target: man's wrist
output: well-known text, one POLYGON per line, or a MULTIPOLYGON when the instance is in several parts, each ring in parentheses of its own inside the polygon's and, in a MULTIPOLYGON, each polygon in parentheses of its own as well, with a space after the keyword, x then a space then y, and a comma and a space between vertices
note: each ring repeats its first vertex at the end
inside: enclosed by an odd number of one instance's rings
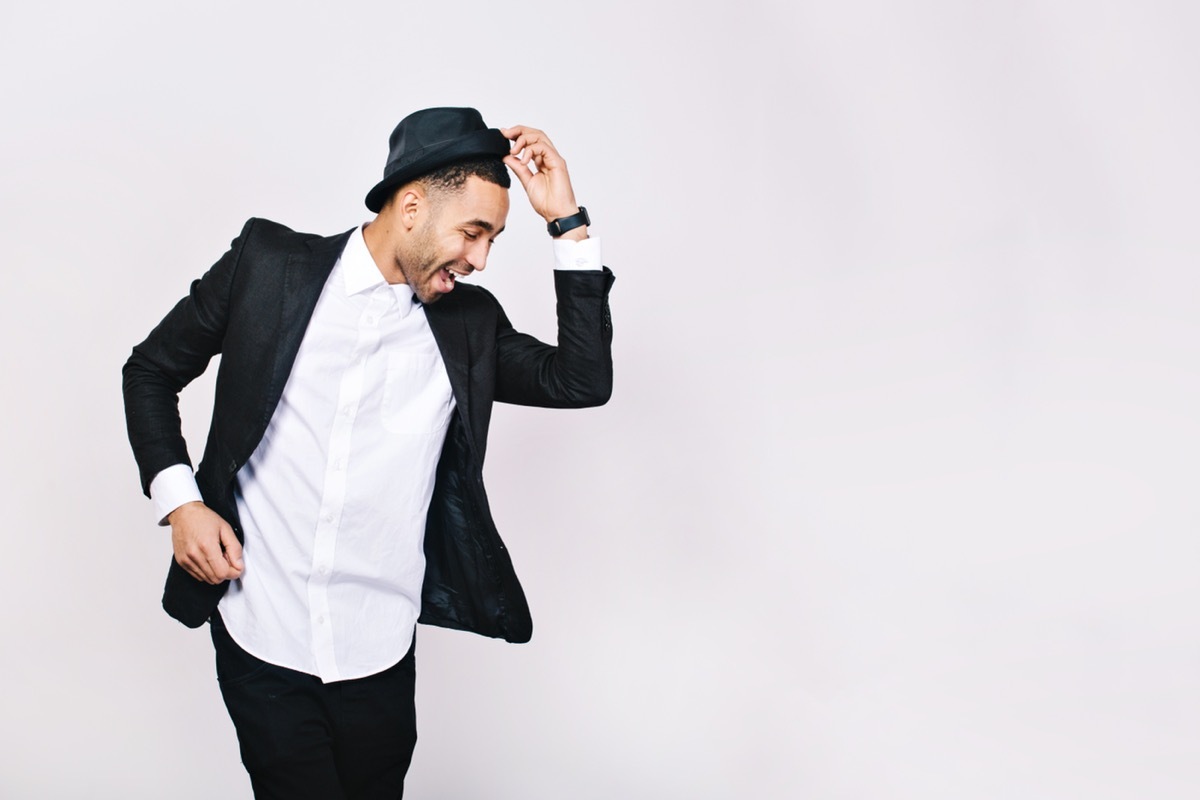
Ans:
POLYGON ((175 517, 183 510, 193 506, 203 506, 203 502, 198 500, 184 503, 173 510, 166 516, 166 521, 168 525, 175 525, 175 517))
POLYGON ((556 239, 562 239, 576 241, 582 241, 589 238, 587 226, 582 226, 566 232, 557 237, 552 237, 556 239))
POLYGON ((579 212, 580 207, 577 204, 565 206, 558 210, 546 212, 543 217, 547 223, 553 222, 554 220, 571 216, 579 212))

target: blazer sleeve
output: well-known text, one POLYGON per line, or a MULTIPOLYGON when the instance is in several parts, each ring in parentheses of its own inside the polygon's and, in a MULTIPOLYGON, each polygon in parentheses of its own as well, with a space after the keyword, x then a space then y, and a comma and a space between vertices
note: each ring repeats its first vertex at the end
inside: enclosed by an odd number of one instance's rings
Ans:
POLYGON ((221 351, 229 318, 231 290, 239 262, 255 221, 250 219, 227 251, 203 276, 192 283, 189 292, 132 352, 123 369, 123 390, 128 434, 139 470, 143 490, 149 497, 149 485, 159 471, 176 464, 192 465, 182 433, 177 398, 183 387, 204 372, 212 357, 221 351))
POLYGON ((600 271, 554 271, 557 306, 558 346, 552 346, 515 330, 501 308, 497 320, 497 348, 496 401, 514 404, 563 408, 578 408, 602 405, 611 397, 613 372, 611 353, 612 325, 607 296, 615 279, 613 273, 606 267, 600 271))

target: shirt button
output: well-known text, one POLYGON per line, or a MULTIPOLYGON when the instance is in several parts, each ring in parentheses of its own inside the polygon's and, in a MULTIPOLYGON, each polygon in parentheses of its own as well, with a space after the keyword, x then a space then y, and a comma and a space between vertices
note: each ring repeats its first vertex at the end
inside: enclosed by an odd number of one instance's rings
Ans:
POLYGON ((367 324, 372 325, 374 325, 377 319, 373 316, 368 316, 366 319, 367 324))
POLYGON ((328 523, 332 523, 334 519, 334 515, 331 513, 326 513, 322 518, 324 522, 328 523))
POLYGON ((328 567, 322 566, 318 570, 320 575, 324 576, 328 575, 329 571, 328 567))
POLYGON ((318 616, 316 621, 319 625, 323 625, 325 623, 325 619, 324 616, 318 616))

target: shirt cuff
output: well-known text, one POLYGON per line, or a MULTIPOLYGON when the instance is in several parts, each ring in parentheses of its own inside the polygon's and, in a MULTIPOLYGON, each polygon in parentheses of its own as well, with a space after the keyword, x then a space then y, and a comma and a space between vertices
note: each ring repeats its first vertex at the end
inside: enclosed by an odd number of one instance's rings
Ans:
POLYGON ((560 238, 552 240, 553 242, 556 270, 602 270, 600 242, 599 237, 590 237, 581 241, 560 238))
POLYGON ((155 476, 150 485, 150 493, 160 526, 168 525, 167 518, 170 513, 185 503, 202 500, 193 472, 186 464, 176 464, 161 471, 155 476))

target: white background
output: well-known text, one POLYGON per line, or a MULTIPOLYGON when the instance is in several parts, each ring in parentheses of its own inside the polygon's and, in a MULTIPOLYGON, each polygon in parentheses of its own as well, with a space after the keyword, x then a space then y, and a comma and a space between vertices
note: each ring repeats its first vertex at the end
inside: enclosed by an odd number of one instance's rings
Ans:
MULTIPOLYGON (((411 798, 957 798, 1192 798, 1200 784, 1200 491, 1200 270, 1198 6, 1183 0, 995 2, 471 3, 6 3, 0 11, 0 224, 3 236, 3 545, 0 575, 0 796, 7 798, 198 798, 250 796, 203 632, 184 629, 158 608, 170 543, 141 494, 124 431, 119 369, 130 351, 254 214, 329 234, 367 219, 361 199, 381 174, 389 131, 405 113, 429 105, 475 105, 491 124, 545 127, 566 157, 614 272, 616 393, 607 407, 577 413, 497 407, 486 474, 495 514, 532 601, 536 636, 524 647, 422 627, 418 647, 420 739, 408 786, 411 798)), ((499 295, 518 328, 554 336, 549 242, 517 187, 509 227, 481 281, 499 295)), ((211 372, 184 393, 185 429, 198 459, 211 403, 211 372)))

